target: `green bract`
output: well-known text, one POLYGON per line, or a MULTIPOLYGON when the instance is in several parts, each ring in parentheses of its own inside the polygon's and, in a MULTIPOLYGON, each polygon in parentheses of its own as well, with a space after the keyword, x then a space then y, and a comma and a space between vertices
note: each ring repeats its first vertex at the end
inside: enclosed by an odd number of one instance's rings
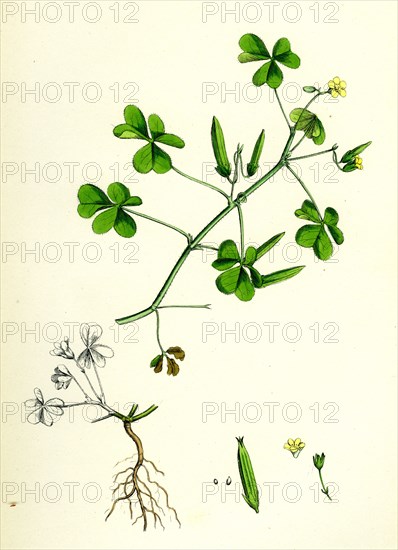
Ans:
POLYGON ((228 240, 222 242, 218 250, 218 258, 211 265, 216 269, 223 272, 216 280, 216 286, 223 294, 235 294, 241 301, 250 301, 253 297, 256 289, 262 288, 288 279, 296 275, 302 270, 304 266, 300 266, 279 271, 266 275, 261 275, 258 270, 254 267, 254 263, 273 248, 280 240, 284 236, 284 232, 274 236, 261 246, 257 248, 250 246, 246 249, 244 257, 242 259, 234 241, 228 240))
POLYGON ((136 196, 131 196, 128 188, 122 183, 116 182, 109 185, 107 190, 108 196, 97 186, 90 184, 86 184, 80 187, 78 194, 79 201, 78 210, 79 215, 84 218, 90 218, 100 210, 104 210, 94 220, 92 226, 94 233, 101 234, 108 232, 112 227, 120 236, 128 238, 133 236, 136 232, 136 224, 133 218, 123 208, 130 206, 138 206, 142 204, 142 200, 136 196))
POLYGON ((358 169, 357 163, 355 158, 363 152, 372 142, 370 141, 366 143, 356 147, 352 150, 348 150, 342 157, 340 161, 342 163, 346 163, 342 170, 345 172, 350 172, 358 169))
POLYGON ((278 88, 281 84, 283 80, 283 74, 278 64, 278 62, 290 68, 297 69, 300 65, 300 59, 296 54, 292 52, 289 40, 286 38, 281 38, 275 43, 271 56, 263 41, 256 34, 245 34, 240 39, 239 44, 243 51, 237 58, 242 63, 257 61, 269 60, 258 69, 254 75, 252 80, 254 85, 261 86, 266 83, 270 87, 274 89, 278 88))
POLYGON ((159 174, 167 173, 172 167, 171 157, 156 144, 158 143, 182 149, 185 145, 184 140, 173 134, 166 133, 164 124, 161 118, 155 114, 151 114, 148 119, 148 123, 150 134, 148 132, 147 123, 143 114, 139 108, 134 105, 128 105, 124 110, 125 123, 119 125, 114 128, 113 132, 116 137, 123 139, 142 139, 149 143, 138 150, 134 156, 133 161, 134 168, 140 173, 147 173, 153 170, 159 174))
POLYGON ((344 241, 344 237, 342 232, 337 226, 339 219, 337 211, 330 207, 326 208, 323 220, 321 219, 317 210, 311 201, 305 200, 302 205, 301 209, 296 210, 295 214, 298 218, 308 220, 314 223, 314 225, 306 225, 300 228, 296 234, 296 242, 301 246, 308 248, 313 248, 315 255, 320 259, 326 261, 332 256, 333 250, 332 243, 326 231, 325 226, 327 227, 336 244, 341 245, 344 241))
POLYGON ((296 125, 296 129, 300 131, 304 131, 307 138, 312 139, 314 143, 318 145, 322 144, 325 140, 326 134, 323 125, 317 116, 317 115, 305 109, 297 108, 290 113, 290 118, 296 125))

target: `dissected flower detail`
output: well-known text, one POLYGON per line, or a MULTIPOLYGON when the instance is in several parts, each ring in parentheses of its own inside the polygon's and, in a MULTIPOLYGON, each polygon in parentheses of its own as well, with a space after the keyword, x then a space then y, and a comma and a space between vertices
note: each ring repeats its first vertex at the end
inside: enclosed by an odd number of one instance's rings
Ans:
POLYGON ((55 368, 54 373, 51 377, 51 381, 55 383, 56 390, 63 389, 67 389, 73 379, 71 374, 65 365, 60 365, 55 368))
POLYGON ((304 441, 303 443, 300 438, 296 438, 294 441, 292 438, 289 438, 287 442, 287 443, 284 444, 284 449, 289 450, 292 454, 294 458, 297 458, 305 446, 305 445, 304 441))
POLYGON ((75 357, 73 352, 69 346, 69 338, 65 337, 64 340, 58 343, 54 343, 54 349, 50 351, 50 355, 58 356, 62 357, 66 359, 74 359, 74 356, 75 357))
POLYGON ((25 407, 28 413, 27 418, 29 423, 34 424, 42 423, 46 426, 51 426, 62 416, 64 412, 62 408, 64 405, 64 400, 57 398, 53 398, 45 402, 41 391, 39 388, 35 388, 34 393, 36 398, 25 401, 25 407))
POLYGON ((355 165, 356 169, 363 170, 363 161, 361 157, 357 155, 354 159, 355 163, 355 165))
POLYGON ((94 323, 90 324, 81 324, 80 331, 81 338, 86 347, 86 348, 79 356, 77 360, 79 367, 83 370, 91 367, 91 365, 95 365, 99 367, 104 367, 106 363, 106 358, 111 358, 114 354, 113 350, 108 346, 96 343, 102 335, 102 329, 99 325, 94 323))
POLYGON ((337 98, 339 95, 343 97, 346 97, 346 86, 347 86, 345 81, 336 76, 331 80, 328 83, 329 89, 331 94, 333 98, 337 98))

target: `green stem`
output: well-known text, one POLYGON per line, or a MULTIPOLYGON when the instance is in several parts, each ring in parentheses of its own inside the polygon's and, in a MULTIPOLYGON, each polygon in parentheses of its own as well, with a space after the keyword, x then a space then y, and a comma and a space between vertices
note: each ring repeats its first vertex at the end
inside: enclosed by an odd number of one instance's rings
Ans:
POLYGON ((211 304, 205 304, 203 305, 172 305, 158 306, 157 310, 161 309, 170 308, 200 308, 211 309, 211 304))
POLYGON ((143 418, 147 416, 156 410, 159 407, 156 405, 152 405, 151 407, 134 417, 130 419, 132 423, 143 418))
POLYGON ((241 256, 242 260, 244 256, 244 246, 245 248, 244 241, 244 222, 242 208, 240 204, 238 204, 237 207, 239 219, 240 233, 241 252, 241 256))
POLYGON ((167 293, 177 274, 188 257, 191 251, 195 249, 209 232, 234 209, 241 203, 246 201, 248 197, 264 184, 286 165, 288 153, 295 136, 295 129, 291 126, 290 134, 278 163, 268 172, 256 182, 238 196, 234 201, 230 201, 228 205, 204 227, 186 247, 177 261, 151 306, 135 314, 116 319, 116 322, 121 325, 126 324, 148 315, 156 311, 167 293))
POLYGON ((185 236, 189 242, 190 237, 188 233, 181 229, 173 225, 143 213, 133 210, 125 208, 126 211, 135 215, 149 220, 159 224, 167 227, 185 236))
POLYGON ((302 142, 305 138, 306 137, 305 132, 303 135, 294 147, 293 146, 290 152, 293 152, 302 142))
POLYGON ((188 175, 178 169, 174 166, 172 166, 172 168, 175 172, 184 177, 190 180, 200 184, 209 188, 221 194, 229 201, 230 201, 230 199, 227 193, 215 186, 211 184, 198 179, 188 175))
MULTIPOLYGON (((295 160, 299 160, 317 156, 331 152, 335 151, 336 148, 334 147, 331 148, 320 152, 302 156, 297 157, 293 157, 289 158, 289 161, 295 160)), ((294 149, 290 150, 293 151, 293 150, 294 149)))
POLYGON ((289 128, 290 130, 291 126, 289 120, 285 112, 277 91, 277 89, 274 89, 275 95, 279 104, 281 111, 284 117, 289 128))
POLYGON ((307 187, 301 179, 290 166, 291 165, 287 164, 286 167, 293 175, 297 180, 300 184, 310 199, 316 209, 321 220, 323 220, 323 217, 319 208, 314 198, 311 193, 307 187))
POLYGON ((325 485, 322 477, 321 470, 319 470, 319 475, 321 483, 323 489, 323 493, 328 497, 331 502, 332 500, 332 499, 329 494, 328 489, 325 485))
POLYGON ((161 344, 160 339, 160 316, 158 311, 156 308, 155 312, 156 316, 156 335, 158 344, 161 351, 162 355, 165 355, 165 352, 161 344))

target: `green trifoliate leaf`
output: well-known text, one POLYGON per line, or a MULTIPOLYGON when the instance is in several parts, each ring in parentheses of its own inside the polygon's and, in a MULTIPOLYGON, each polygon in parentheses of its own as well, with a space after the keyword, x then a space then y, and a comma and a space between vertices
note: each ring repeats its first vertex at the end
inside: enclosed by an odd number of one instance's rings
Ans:
POLYGON ((239 55, 238 59, 241 63, 245 63, 253 61, 265 60, 270 58, 270 55, 264 43, 257 35, 248 33, 242 36, 239 41, 239 45, 244 52, 239 55))
POLYGON ((216 281, 216 285, 219 291, 225 294, 233 294, 236 289, 238 284, 241 267, 239 266, 226 271, 217 277, 216 281))
POLYGON ((133 158, 133 165, 136 171, 144 174, 148 173, 152 170, 153 166, 153 161, 152 144, 150 143, 145 146, 136 152, 133 158))
POLYGON ((274 89, 278 88, 283 80, 283 74, 277 63, 281 63, 290 68, 298 68, 300 64, 300 60, 298 56, 291 51, 290 43, 287 38, 281 38, 275 43, 271 57, 266 47, 263 42, 258 36, 251 34, 246 34, 241 39, 239 43, 243 51, 238 58, 241 63, 256 61, 270 60, 257 70, 252 79, 254 84, 258 86, 265 84, 274 89))
POLYGON ((78 212, 81 217, 85 218, 89 218, 94 215, 97 211, 105 209, 112 205, 112 204, 108 197, 101 189, 94 185, 90 184, 86 184, 81 186, 78 192, 78 198, 80 202, 78 208, 78 212))
POLYGON ((355 156, 360 155, 372 142, 370 141, 366 143, 356 147, 353 149, 346 152, 342 157, 340 162, 345 163, 349 162, 355 158, 355 156))
POLYGON ((259 166, 259 161, 262 153, 264 142, 265 137, 264 130, 262 130, 257 140, 252 154, 251 159, 247 166, 247 171, 249 177, 253 176, 257 171, 259 166))
POLYGON ((150 143, 137 151, 133 159, 133 167, 140 173, 147 173, 153 169, 156 173, 161 174, 168 172, 171 168, 171 160, 169 155, 154 143, 150 143))
POLYGON ((155 139, 159 136, 165 133, 165 128, 164 124, 162 120, 159 116, 155 114, 151 114, 148 119, 148 123, 151 134, 153 139, 155 139))
POLYGON ((314 246, 315 242, 319 235, 321 229, 321 225, 305 225, 298 230, 296 234, 296 242, 301 246, 307 248, 311 248, 314 246))
POLYGON ((95 186, 88 184, 81 187, 78 194, 79 199, 81 202, 78 207, 79 214, 83 217, 90 217, 100 210, 105 210, 94 219, 92 226, 94 233, 101 234, 107 233, 112 227, 121 236, 127 238, 132 237, 136 232, 136 224, 132 217, 123 210, 123 207, 130 206, 138 206, 143 203, 140 198, 136 196, 131 196, 128 188, 123 184, 119 182, 114 182, 108 186, 108 192, 109 198, 102 190, 95 186), (93 201, 101 202, 99 205, 93 201))
POLYGON ((119 124, 121 125, 117 125, 114 129, 113 132, 115 136, 121 139, 146 139, 144 138, 146 137, 136 130, 131 126, 127 124, 119 124))
POLYGON ((333 238, 337 245, 339 245, 343 244, 344 240, 344 236, 341 230, 337 227, 332 225, 328 225, 328 228, 333 238))
POLYGON ((333 251, 333 247, 329 237, 324 228, 325 227, 321 227, 317 238, 314 243, 313 248, 315 253, 318 258, 324 261, 328 260, 332 255, 333 251))
POLYGON ((102 234, 106 233, 113 228, 118 212, 118 208, 119 207, 115 206, 98 215, 94 220, 92 226, 94 233, 98 234, 102 234))
POLYGON ((126 202, 130 197, 130 192, 128 188, 123 184, 119 182, 116 182, 109 185, 107 191, 108 195, 113 202, 120 205, 126 202))
POLYGON ((271 61, 265 64, 257 70, 253 77, 253 84, 257 86, 261 86, 266 83, 270 88, 274 89, 278 88, 281 84, 283 80, 283 74, 281 70, 275 61, 271 59, 271 61))
POLYGON ((293 277, 299 273, 306 266, 299 266, 297 267, 289 268, 265 275, 262 276, 262 282, 261 287, 263 288, 270 285, 282 282, 293 277))
POLYGON ((180 138, 177 135, 165 133, 155 139, 156 142, 178 148, 182 148, 185 146, 185 142, 180 138))
POLYGON ((300 65, 300 58, 295 54, 291 50, 290 41, 286 38, 280 38, 274 46, 272 55, 274 59, 275 59, 286 66, 290 68, 297 69, 300 65))
POLYGON ((339 220, 339 216, 337 212, 334 208, 328 206, 325 210, 324 221, 328 226, 330 225, 335 226, 338 224, 339 220))
POLYGON ((285 232, 284 232, 274 236, 263 244, 257 249, 257 255, 256 260, 258 261, 261 257, 267 253, 282 239, 285 234, 285 232))
POLYGON ((124 116, 126 123, 132 127, 140 134, 145 138, 149 138, 147 126, 144 116, 142 112, 137 106, 133 105, 128 105, 124 110, 124 116))
POLYGON ((220 259, 224 258, 225 259, 233 259, 239 261, 240 261, 240 255, 237 248, 236 243, 232 240, 226 240, 221 243, 221 244, 218 250, 218 258, 220 259))
POLYGON ((253 297, 255 293, 254 287, 245 269, 241 267, 235 294, 241 301, 250 301, 253 297))
POLYGON ((213 150, 217 165, 216 169, 219 174, 223 177, 228 177, 231 173, 231 166, 227 154, 225 144, 224 135, 220 124, 217 118, 214 116, 212 121, 211 136, 213 150))
POLYGON ((114 229, 119 235, 125 238, 130 238, 135 235, 137 228, 136 224, 133 218, 122 209, 119 209, 116 218, 114 225, 114 229))
POLYGON ((256 260, 257 258, 257 253, 256 249, 252 246, 249 246, 246 251, 244 259, 243 264, 247 266, 252 266, 256 260))
POLYGON ((296 217, 300 218, 301 219, 309 220, 315 222, 321 222, 321 220, 317 211, 314 205, 311 201, 307 200, 305 200, 302 205, 301 209, 296 210, 295 213, 296 217))
POLYGON ((213 267, 219 271, 225 271, 229 269, 235 265, 238 261, 239 260, 227 259, 217 259, 212 263, 212 267, 213 267))
POLYGON ((322 144, 325 140, 326 134, 322 123, 317 115, 306 109, 296 108, 290 114, 290 119, 295 123, 297 131, 303 131, 308 139, 312 139, 314 143, 318 145, 322 144))
POLYGON ((258 271, 258 270, 251 266, 250 265, 249 269, 251 277, 251 280, 255 288, 261 288, 262 284, 262 276, 258 271))

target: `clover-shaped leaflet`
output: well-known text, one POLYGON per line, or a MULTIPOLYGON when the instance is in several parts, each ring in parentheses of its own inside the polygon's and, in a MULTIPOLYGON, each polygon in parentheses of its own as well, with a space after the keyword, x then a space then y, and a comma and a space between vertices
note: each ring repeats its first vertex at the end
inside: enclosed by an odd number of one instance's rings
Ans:
POLYGON ((167 173, 171 168, 172 164, 170 156, 156 144, 163 144, 178 148, 182 148, 186 145, 183 140, 174 134, 166 133, 164 124, 161 118, 156 114, 151 114, 148 119, 148 125, 142 112, 136 105, 128 105, 124 111, 125 123, 116 126, 113 131, 115 136, 122 139, 142 139, 149 143, 136 152, 133 158, 133 165, 137 172, 145 174, 153 170, 159 174, 167 173), (149 126, 150 135, 148 131, 149 126))
POLYGON ((270 87, 274 89, 278 88, 281 84, 283 80, 283 74, 278 64, 278 62, 290 68, 297 69, 300 65, 300 59, 296 54, 292 52, 289 40, 286 38, 280 38, 274 45, 271 56, 267 48, 262 40, 257 35, 248 33, 242 36, 239 42, 239 44, 243 51, 237 58, 242 63, 267 60, 255 73, 252 80, 254 85, 261 86, 266 83, 270 87))

